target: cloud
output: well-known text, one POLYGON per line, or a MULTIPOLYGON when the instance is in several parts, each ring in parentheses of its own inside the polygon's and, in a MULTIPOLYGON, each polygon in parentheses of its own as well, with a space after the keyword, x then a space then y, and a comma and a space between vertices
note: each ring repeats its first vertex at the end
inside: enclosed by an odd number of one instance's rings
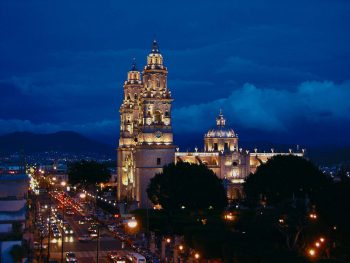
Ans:
POLYGON ((251 60, 235 56, 232 56, 227 59, 225 64, 215 71, 219 74, 230 74, 235 80, 246 81, 253 79, 257 82, 269 83, 273 81, 277 83, 290 82, 296 82, 301 80, 310 79, 316 80, 320 78, 313 74, 307 72, 303 72, 290 67, 278 66, 271 66, 263 64, 260 64, 251 60))
POLYGON ((350 81, 339 84, 327 81, 321 82, 313 81, 311 82, 304 82, 293 90, 260 89, 251 84, 246 84, 240 88, 232 90, 230 96, 205 103, 175 109, 173 113, 175 126, 175 130, 180 131, 184 130, 193 132, 204 131, 215 124, 215 120, 220 108, 223 109, 225 115, 234 128, 238 126, 239 128, 275 132, 288 132, 292 134, 293 130, 301 128, 308 129, 307 125, 303 127, 298 127, 300 123, 306 122, 310 126, 314 125, 346 122, 350 120, 350 81))

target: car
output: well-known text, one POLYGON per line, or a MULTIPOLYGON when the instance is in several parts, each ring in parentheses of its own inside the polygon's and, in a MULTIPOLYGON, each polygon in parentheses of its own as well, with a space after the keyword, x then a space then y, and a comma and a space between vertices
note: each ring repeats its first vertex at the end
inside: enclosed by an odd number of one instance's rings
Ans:
POLYGON ((77 262, 77 260, 75 254, 76 253, 70 252, 66 252, 66 262, 73 263, 73 262, 77 262))
POLYGON ((79 237, 78 236, 78 240, 81 242, 86 242, 92 240, 92 237, 88 235, 83 235, 79 237))
POLYGON ((116 226, 114 225, 108 225, 108 230, 112 232, 116 230, 116 226))
POLYGON ((97 233, 98 232, 91 232, 90 235, 91 238, 96 238, 98 236, 97 233))
POLYGON ((55 238, 60 237, 61 237, 61 233, 59 231, 55 231, 54 230, 53 235, 55 238))
POLYGON ((67 212, 66 210, 66 215, 74 215, 74 212, 72 210, 68 210, 67 212))
POLYGON ((96 232, 97 230, 98 229, 94 226, 91 226, 88 228, 88 232, 96 232))
POLYGON ((111 251, 107 253, 107 258, 111 259, 112 260, 120 256, 121 255, 117 252, 119 251, 111 251))
POLYGON ((73 230, 68 224, 64 229, 64 231, 66 235, 70 235, 73 234, 73 230))
POLYGON ((88 221, 92 221, 93 219, 92 218, 88 216, 89 217, 85 217, 85 220, 88 221))

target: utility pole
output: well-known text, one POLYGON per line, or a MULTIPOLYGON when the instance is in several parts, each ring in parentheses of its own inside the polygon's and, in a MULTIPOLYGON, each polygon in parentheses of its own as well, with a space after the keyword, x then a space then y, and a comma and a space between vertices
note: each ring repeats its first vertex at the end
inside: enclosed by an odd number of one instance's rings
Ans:
POLYGON ((38 230, 40 231, 40 263, 42 261, 43 247, 43 241, 44 237, 41 231, 42 230, 38 230))
POLYGON ((50 203, 49 208, 49 222, 48 229, 49 227, 48 242, 48 248, 47 257, 47 261, 49 261, 50 257, 50 251, 51 235, 51 201, 50 192, 48 193, 49 195, 49 205, 50 203))
POLYGON ((61 239, 62 237, 61 248, 61 263, 63 263, 64 246, 64 236, 65 232, 64 227, 64 218, 65 210, 65 206, 63 203, 62 214, 62 232, 61 239))
POLYGON ((100 243, 99 245, 100 230, 100 226, 101 225, 97 224, 97 249, 96 247, 97 252, 96 259, 96 263, 99 263, 99 247, 100 243))

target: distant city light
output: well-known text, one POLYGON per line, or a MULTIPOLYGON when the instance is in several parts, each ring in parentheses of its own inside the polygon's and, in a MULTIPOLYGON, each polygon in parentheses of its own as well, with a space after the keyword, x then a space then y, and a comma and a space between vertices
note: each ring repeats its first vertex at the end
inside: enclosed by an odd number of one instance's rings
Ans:
POLYGON ((315 249, 309 249, 308 252, 309 255, 313 257, 314 255, 315 257, 316 253, 315 249))

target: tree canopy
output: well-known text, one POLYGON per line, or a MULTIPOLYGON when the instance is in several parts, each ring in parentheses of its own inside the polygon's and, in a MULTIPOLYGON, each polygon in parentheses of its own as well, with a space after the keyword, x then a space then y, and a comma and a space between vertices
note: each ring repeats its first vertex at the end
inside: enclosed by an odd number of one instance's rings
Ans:
POLYGON ((148 186, 147 191, 148 196, 153 204, 160 204, 165 209, 172 210, 176 210, 184 207, 193 211, 212 208, 216 210, 223 210, 227 204, 227 199, 225 190, 221 179, 218 178, 213 171, 209 169, 203 164, 192 164, 184 162, 179 162, 175 164, 173 163, 168 165, 163 168, 163 172, 155 175, 151 180, 148 186))
POLYGON ((79 183, 85 185, 93 185, 97 183, 109 181, 111 175, 109 170, 108 169, 104 164, 99 163, 95 161, 88 161, 82 160, 82 161, 71 163, 68 168, 68 170, 69 182, 74 185, 79 183))
POLYGON ((292 155, 277 155, 267 161, 266 163, 259 166, 254 174, 249 175, 244 186, 247 199, 255 204, 262 198, 266 198, 267 204, 274 204, 295 197, 313 197, 315 194, 326 186, 328 181, 325 175, 322 174, 311 162, 304 158, 292 155))

